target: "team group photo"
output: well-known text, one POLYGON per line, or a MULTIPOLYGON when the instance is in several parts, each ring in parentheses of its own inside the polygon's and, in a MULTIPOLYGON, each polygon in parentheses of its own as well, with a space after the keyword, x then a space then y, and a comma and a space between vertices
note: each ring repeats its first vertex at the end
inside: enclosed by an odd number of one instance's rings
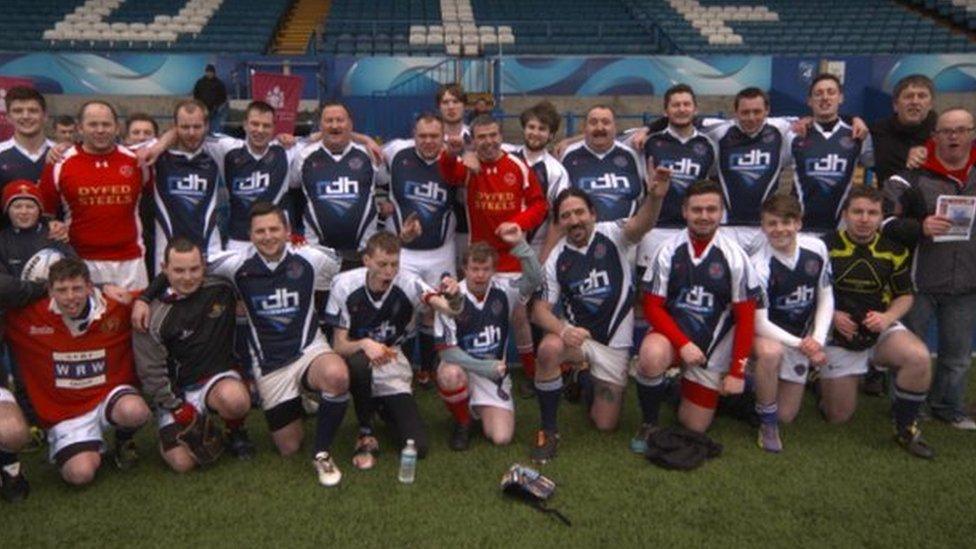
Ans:
MULTIPOLYGON (((502 56, 502 30, 491 40, 441 41, 450 56, 483 51, 489 83, 460 57, 452 75, 425 68, 420 91, 359 95, 355 80, 283 101, 279 87, 260 93, 254 68, 248 90, 217 61, 221 45, 190 49, 185 62, 204 73, 151 101, 121 87, 82 94, 23 64, 0 67, 7 139, 0 143, 0 300, 3 368, 0 377, 0 538, 20 546, 201 544, 408 546, 730 544, 966 546, 974 538, 966 503, 976 488, 972 465, 976 413, 969 377, 976 323, 976 90, 905 56, 876 92, 865 59, 800 64, 786 86, 743 70, 712 84, 683 56, 649 93, 626 78, 600 92, 505 94, 505 69, 563 91, 542 58, 502 56)), ((705 33, 697 17, 789 22, 789 2, 759 2, 782 15, 750 19, 760 7, 671 0, 659 2, 705 33)), ((135 14, 140 0, 87 0, 65 22, 82 24, 135 14)), ((176 16, 203 29, 237 1, 192 0, 176 16)), ((308 44, 330 46, 329 17, 342 21, 357 2, 334 2, 308 44)), ((283 3, 278 33, 317 8, 302 0, 283 3)), ((872 1, 950 26, 957 20, 912 3, 872 1)), ((307 53, 283 64, 281 87, 316 67, 307 53)), ((99 52, 100 45, 45 33, 45 41, 99 52)), ((468 13, 474 1, 440 2, 442 13, 468 13)), ((587 78, 611 72, 595 57, 587 78)))

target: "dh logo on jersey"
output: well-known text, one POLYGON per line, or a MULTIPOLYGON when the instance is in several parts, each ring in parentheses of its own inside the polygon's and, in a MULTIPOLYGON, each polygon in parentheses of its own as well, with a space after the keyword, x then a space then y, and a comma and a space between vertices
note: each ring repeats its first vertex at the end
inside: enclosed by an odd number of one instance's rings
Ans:
POLYGON ((808 175, 815 178, 819 183, 823 190, 828 191, 833 187, 840 182, 846 172, 848 165, 848 160, 835 153, 830 153, 826 157, 816 158, 810 158, 805 161, 805 168, 808 175))
POLYGON ((579 179, 579 185, 583 190, 596 191, 607 191, 628 190, 632 187, 629 178, 624 176, 612 173, 605 173, 596 177, 583 177, 579 179))
POLYGON ((381 324, 368 330, 368 335, 366 336, 378 342, 386 344, 395 340, 397 335, 397 328, 387 320, 384 320, 381 324))
POLYGON ((572 293, 578 296, 583 303, 592 311, 598 309, 601 305, 611 294, 612 289, 610 285, 610 280, 609 275, 606 271, 591 269, 587 277, 583 279, 570 284, 569 288, 572 293))
POLYGON ((282 331, 289 325, 300 308, 300 296, 298 292, 289 291, 284 288, 277 288, 271 295, 261 295, 252 297, 252 305, 256 315, 269 321, 275 329, 282 331))
POLYGON ((502 331, 500 327, 495 325, 490 325, 485 327, 478 333, 465 335, 462 339, 462 348, 472 355, 476 357, 482 358, 496 355, 502 344, 502 331))
POLYGON ((692 319, 699 325, 705 325, 705 317, 714 313, 714 304, 715 300, 714 295, 706 290, 702 286, 696 285, 689 288, 682 288, 675 306, 687 312, 692 319))
POLYGON ((671 170, 673 179, 677 181, 682 187, 686 187, 696 180, 700 179, 702 168, 701 164, 693 161, 692 159, 686 157, 675 160, 662 160, 660 165, 671 170))
POLYGON ((738 153, 730 155, 730 166, 732 170, 740 174, 746 178, 754 182, 758 180, 772 165, 772 154, 758 149, 752 149, 745 153, 738 153))
POLYGON ((270 187, 270 174, 258 171, 254 171, 249 175, 245 177, 237 177, 232 180, 232 190, 235 195, 252 197, 260 194, 266 189, 270 187))
POLYGON ((406 198, 423 206, 428 212, 433 213, 448 203, 449 192, 438 183, 433 181, 423 182, 409 180, 405 182, 404 191, 406 198))
POLYGON ((191 205, 196 206, 206 196, 208 188, 208 180, 196 174, 189 174, 183 177, 173 176, 169 177, 167 183, 168 190, 171 195, 178 197, 187 202, 191 205))
POLYGON ((801 285, 788 295, 782 296, 778 296, 775 301, 775 308, 784 311, 791 313, 797 313, 805 311, 813 301, 815 296, 815 289, 806 285, 801 285))
POLYGON ((336 180, 323 180, 315 183, 315 191, 316 197, 335 210, 341 216, 348 210, 358 201, 360 188, 359 181, 343 175, 336 180))

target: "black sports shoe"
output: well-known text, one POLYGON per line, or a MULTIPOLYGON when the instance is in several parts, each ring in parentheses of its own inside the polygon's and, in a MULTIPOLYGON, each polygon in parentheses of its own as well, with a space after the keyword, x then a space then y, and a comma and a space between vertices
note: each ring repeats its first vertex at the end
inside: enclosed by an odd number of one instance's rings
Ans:
POLYGON ((243 427, 236 430, 228 431, 227 435, 226 444, 227 451, 240 460, 248 460, 253 458, 256 453, 256 448, 253 442, 249 438, 247 432, 243 427))
POLYGON ((449 439, 449 448, 454 451, 464 451, 468 449, 470 445, 471 424, 463 425, 455 422, 449 439))
POLYGON ((134 439, 128 439, 121 442, 117 439, 116 440, 114 451, 114 461, 116 466, 119 470, 126 471, 132 469, 138 460, 138 454, 134 439))
POLYGON ((559 437, 558 433, 543 430, 539 430, 533 445, 530 451, 530 457, 532 461, 539 464, 543 464, 547 463, 556 457, 559 437))
POLYGON ((933 459, 935 456, 935 451, 927 443, 923 438, 920 430, 915 423, 895 436, 896 442, 903 448, 913 456, 925 459, 933 459))
POLYGON ((19 469, 20 465, 18 463, 18 474, 12 475, 0 467, 0 496, 4 500, 11 503, 16 503, 24 501, 29 496, 30 486, 23 472, 19 469))

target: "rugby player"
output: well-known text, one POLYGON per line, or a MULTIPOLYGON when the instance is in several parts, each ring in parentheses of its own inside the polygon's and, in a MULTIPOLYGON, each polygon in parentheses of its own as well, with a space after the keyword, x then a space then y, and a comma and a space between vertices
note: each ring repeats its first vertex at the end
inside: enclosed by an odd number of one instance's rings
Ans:
POLYGON ((231 359, 234 340, 236 294, 233 285, 225 279, 205 276, 204 256, 198 245, 181 236, 169 241, 163 257, 162 272, 169 284, 169 290, 160 298, 151 302, 151 323, 147 332, 135 332, 133 342, 137 371, 144 390, 156 408, 161 451, 164 461, 176 472, 186 472, 197 466, 197 459, 187 447, 180 444, 177 435, 194 421, 197 415, 214 412, 222 418, 230 433, 229 448, 240 459, 253 457, 254 448, 242 426, 250 405, 250 395, 239 374, 233 370, 231 359))
POLYGON ((588 368, 594 381, 594 394, 586 397, 589 416, 598 430, 605 431, 614 429, 618 422, 628 372, 633 326, 633 268, 628 257, 641 239, 654 225, 669 185, 670 171, 659 166, 644 183, 647 195, 633 216, 625 220, 598 222, 598 211, 594 199, 583 189, 571 187, 559 193, 553 211, 564 234, 547 259, 544 267, 545 279, 541 297, 533 303, 533 321, 547 332, 539 347, 535 387, 540 409, 541 426, 531 447, 531 459, 544 464, 556 456, 558 441, 557 414, 562 387, 561 365, 565 362, 575 363, 579 368, 588 368), (553 310, 557 303, 561 305, 564 318, 557 317, 553 310))
POLYGON ((935 452, 923 439, 916 421, 929 389, 931 378, 930 354, 924 343, 898 322, 911 308, 913 301, 909 251, 903 246, 879 234, 882 220, 882 195, 877 189, 857 185, 849 192, 843 212, 844 229, 830 233, 825 237, 834 275, 835 309, 832 334, 825 349, 829 365, 820 371, 820 409, 828 423, 844 423, 852 417, 856 408, 858 383, 869 361, 894 373, 892 412, 897 442, 914 456, 929 459, 934 458, 935 452))
POLYGON ((511 378, 507 376, 506 357, 507 344, 516 306, 527 302, 541 283, 541 268, 537 256, 525 240, 524 232, 516 225, 500 236, 512 246, 512 253, 519 259, 522 268, 521 275, 517 280, 494 277, 498 253, 484 242, 475 243, 468 248, 464 264, 465 277, 459 288, 464 297, 463 308, 457 316, 438 314, 435 329, 441 360, 437 375, 439 392, 454 420, 449 446, 452 450, 461 451, 469 447, 472 411, 480 418, 485 436, 495 445, 505 445, 511 441, 514 431, 514 406, 511 396, 511 378))
POLYGON ((345 359, 349 367, 350 387, 360 425, 353 462, 358 469, 369 469, 374 466, 379 447, 372 425, 374 412, 378 412, 392 429, 399 450, 405 446, 408 439, 414 440, 419 457, 424 457, 428 449, 427 433, 411 391, 412 369, 401 348, 401 343, 414 326, 414 320, 422 306, 429 307, 442 314, 455 315, 461 307, 457 281, 447 275, 442 278, 436 291, 421 279, 399 269, 400 240, 391 233, 384 231, 375 234, 367 241, 363 256, 364 267, 340 273, 334 280, 325 314, 325 323, 333 327, 334 351, 345 359))
POLYGON ((764 451, 780 452, 783 446, 779 433, 779 422, 792 422, 799 410, 809 369, 823 367, 827 361, 823 350, 833 317, 834 307, 830 262, 823 240, 801 233, 803 212, 799 202, 793 195, 776 194, 763 203, 761 214, 761 228, 765 237, 760 247, 750 258, 765 295, 764 304, 757 310, 756 335, 754 340, 756 409, 760 422, 758 444, 764 451))
MULTIPOLYGON (((17 180, 26 180, 35 184, 39 181, 44 167, 47 151, 54 144, 44 135, 44 127, 46 119, 46 102, 42 94, 31 88, 17 86, 8 90, 5 95, 6 119, 13 125, 14 133, 12 137, 0 143, 0 192, 7 183, 17 180)), ((8 226, 5 216, 0 222, 0 228, 8 226)))
POLYGON ((150 418, 150 411, 134 386, 136 382, 131 341, 130 305, 109 297, 93 285, 85 262, 74 258, 62 258, 49 268, 48 279, 49 295, 24 308, 7 311, 7 340, 20 367, 27 391, 42 426, 47 429, 50 460, 57 464, 62 479, 75 486, 92 482, 100 465, 104 448, 104 431, 115 428, 114 458, 117 466, 122 469, 132 468, 137 458, 133 435, 150 418))

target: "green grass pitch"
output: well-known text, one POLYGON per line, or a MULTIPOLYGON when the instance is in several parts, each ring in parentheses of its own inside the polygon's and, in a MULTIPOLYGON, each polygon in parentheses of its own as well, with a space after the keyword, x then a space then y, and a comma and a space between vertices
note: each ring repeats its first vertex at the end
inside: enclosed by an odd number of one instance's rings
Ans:
MULTIPOLYGON (((741 422, 721 417, 709 433, 726 447, 721 457, 692 472, 667 472, 628 452, 628 441, 639 423, 635 395, 630 387, 620 430, 605 435, 590 428, 581 406, 563 403, 560 412, 562 439, 559 457, 542 470, 558 483, 553 504, 573 521, 572 528, 500 494, 498 483, 502 474, 512 462, 528 463, 527 450, 539 417, 535 401, 517 400, 517 441, 499 449, 476 436, 469 452, 453 453, 447 447, 449 416, 434 392, 418 391, 420 404, 433 438, 430 456, 419 463, 416 484, 403 486, 396 481, 397 457, 380 423, 382 451, 377 469, 359 473, 350 464, 355 426, 351 407, 334 449, 345 476, 339 488, 327 489, 317 485, 307 449, 287 459, 274 454, 261 414, 252 412, 246 425, 260 452, 255 460, 241 463, 228 456, 208 469, 180 476, 166 469, 156 449, 154 429, 143 429, 137 439, 142 459, 135 469, 122 473, 105 463, 93 485, 78 490, 65 485, 38 453, 23 456, 33 493, 23 505, 0 504, 0 546, 12 548, 48 546, 268 547, 341 546, 376 547, 647 547, 664 546, 973 547, 976 542, 976 461, 976 436, 932 421, 922 425, 927 438, 939 453, 931 463, 911 457, 893 443, 886 399, 864 398, 851 425, 829 427, 815 413, 808 399, 797 423, 783 428, 785 453, 768 455, 757 448, 754 429, 741 422)), ((312 419, 308 420, 306 443, 311 441, 312 419)), ((673 422, 669 409, 664 411, 663 423, 673 422)))

